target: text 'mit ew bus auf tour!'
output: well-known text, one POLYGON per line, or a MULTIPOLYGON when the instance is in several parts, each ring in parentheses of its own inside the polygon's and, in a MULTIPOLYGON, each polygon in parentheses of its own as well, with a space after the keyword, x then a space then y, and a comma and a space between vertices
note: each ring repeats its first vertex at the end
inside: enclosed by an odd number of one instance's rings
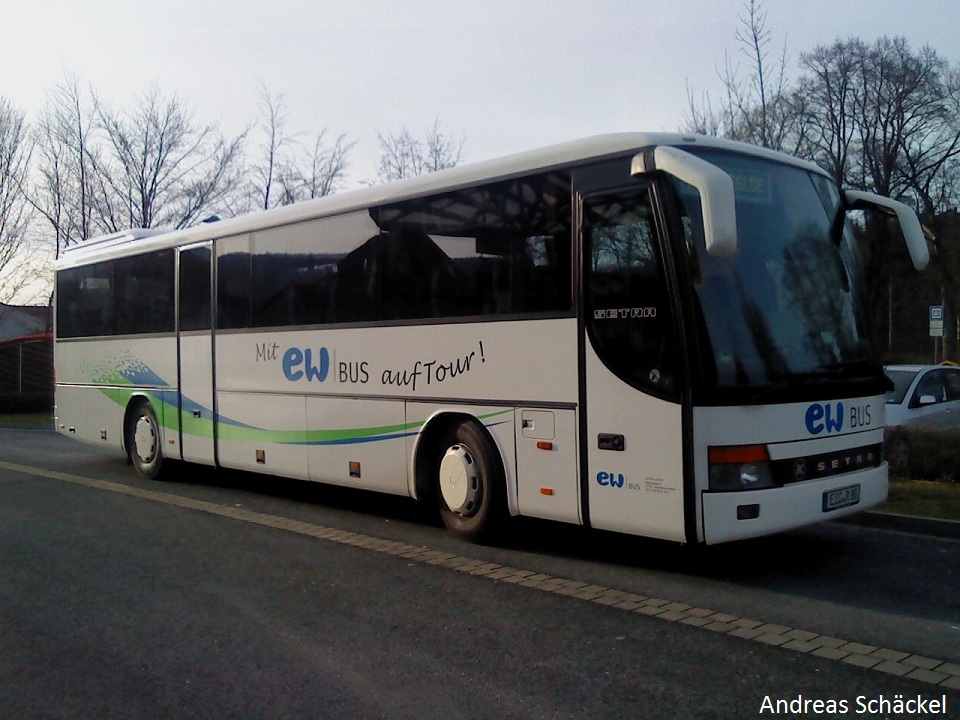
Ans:
POLYGON ((918 218, 906 205, 869 193, 840 190, 819 167, 786 155, 717 138, 659 134, 621 134, 596 137, 177 231, 132 230, 73 245, 56 265, 56 426, 60 432, 88 442, 122 448, 142 476, 156 478, 174 459, 408 496, 438 511, 449 530, 470 541, 489 541, 511 516, 529 516, 691 544, 709 544, 757 536, 841 516, 879 504, 887 495, 887 467, 882 454, 885 378, 865 332, 864 287, 845 213, 870 206, 896 218, 916 268, 925 267, 929 256, 918 218))

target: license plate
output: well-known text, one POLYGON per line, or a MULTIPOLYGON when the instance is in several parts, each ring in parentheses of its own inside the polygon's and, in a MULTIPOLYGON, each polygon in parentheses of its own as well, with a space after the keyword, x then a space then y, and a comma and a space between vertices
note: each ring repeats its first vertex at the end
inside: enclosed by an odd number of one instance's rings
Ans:
POLYGON ((822 511, 827 512, 854 505, 860 503, 861 486, 858 484, 839 488, 823 493, 822 500, 822 511))

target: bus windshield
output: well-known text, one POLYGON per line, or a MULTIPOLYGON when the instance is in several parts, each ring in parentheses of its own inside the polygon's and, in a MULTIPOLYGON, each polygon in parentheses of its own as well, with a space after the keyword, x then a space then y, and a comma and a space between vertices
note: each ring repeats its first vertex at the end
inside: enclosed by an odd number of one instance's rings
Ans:
POLYGON ((838 190, 826 176, 792 165, 718 151, 700 150, 696 153, 725 170, 734 180, 738 234, 737 253, 728 259, 708 254, 704 246, 698 193, 691 186, 675 181, 682 204, 686 251, 695 289, 701 377, 705 389, 786 388, 819 380, 880 379, 880 367, 874 363, 866 333, 860 284, 852 235, 840 225, 841 235, 833 232, 838 212, 842 212, 838 190))

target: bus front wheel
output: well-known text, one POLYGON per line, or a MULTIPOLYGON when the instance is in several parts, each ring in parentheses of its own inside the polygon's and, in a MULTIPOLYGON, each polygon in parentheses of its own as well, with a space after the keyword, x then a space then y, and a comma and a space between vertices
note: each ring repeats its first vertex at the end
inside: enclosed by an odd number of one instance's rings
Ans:
POLYGON ((155 412, 150 403, 144 400, 139 402, 131 411, 127 419, 126 434, 126 448, 131 461, 138 474, 149 479, 156 479, 161 473, 163 461, 160 426, 155 412))
POLYGON ((502 529, 506 519, 505 475, 498 451, 492 439, 483 427, 474 420, 465 420, 451 427, 439 444, 435 474, 440 515, 445 526, 456 535, 470 542, 480 543, 492 541, 502 529))

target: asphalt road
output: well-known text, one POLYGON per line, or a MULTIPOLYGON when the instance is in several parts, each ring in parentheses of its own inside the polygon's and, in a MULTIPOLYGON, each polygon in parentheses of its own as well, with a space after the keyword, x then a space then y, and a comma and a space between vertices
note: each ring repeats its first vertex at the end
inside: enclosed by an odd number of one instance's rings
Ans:
POLYGON ((44 431, 0 430, 0 718, 741 718, 771 715, 764 703, 800 699, 839 703, 833 715, 808 704, 805 717, 917 717, 877 704, 878 699, 946 700, 946 711, 932 716, 960 718, 960 683, 936 684, 960 666, 960 541, 833 524, 697 552, 661 543, 538 522, 522 522, 502 547, 465 546, 434 526, 415 523, 411 504, 402 500, 238 473, 184 472, 171 483, 138 480, 118 454, 93 449, 44 431), (774 633, 790 628, 794 638, 829 637, 858 645, 855 652, 820 653, 691 625, 699 608, 724 618, 753 619, 774 633), (887 668, 857 666, 863 649, 901 659, 887 668), (944 671, 923 680, 895 674, 894 667, 920 670, 925 658, 944 671), (647 614, 653 598, 685 612, 647 614))

